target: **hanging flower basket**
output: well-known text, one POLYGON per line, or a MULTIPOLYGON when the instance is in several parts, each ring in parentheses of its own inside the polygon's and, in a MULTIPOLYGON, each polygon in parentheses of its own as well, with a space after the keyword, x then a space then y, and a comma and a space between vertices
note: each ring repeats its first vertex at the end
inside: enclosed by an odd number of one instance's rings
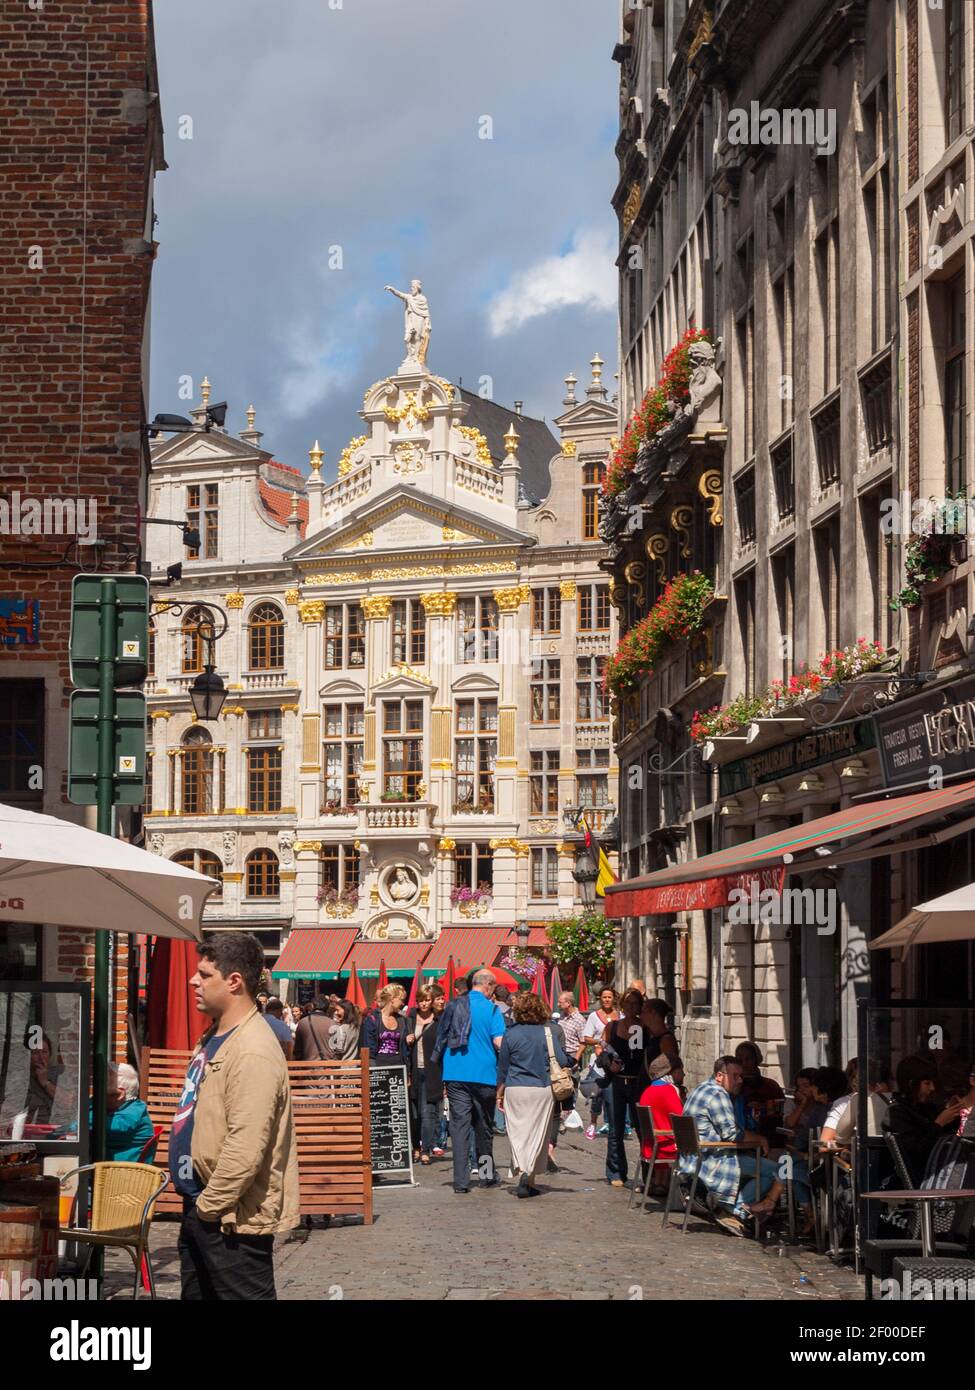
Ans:
POLYGON ((679 575, 670 581, 650 612, 622 638, 616 652, 608 659, 605 675, 605 687, 618 697, 635 688, 641 679, 652 673, 661 655, 668 647, 697 633, 702 628, 704 611, 714 596, 714 589, 710 579, 697 570, 688 575, 679 575))

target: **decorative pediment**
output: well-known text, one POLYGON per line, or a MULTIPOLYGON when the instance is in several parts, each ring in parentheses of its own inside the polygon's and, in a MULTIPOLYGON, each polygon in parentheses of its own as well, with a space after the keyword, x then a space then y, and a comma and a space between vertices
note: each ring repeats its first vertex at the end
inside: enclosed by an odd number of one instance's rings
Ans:
POLYGON ((572 431, 587 427, 605 427, 611 430, 615 430, 618 418, 616 407, 604 401, 588 399, 573 406, 555 419, 554 423, 559 429, 572 431))
POLYGON ((372 687, 371 696, 400 694, 404 695, 429 694, 435 689, 435 683, 423 671, 404 665, 391 667, 372 687))
POLYGON ((197 432, 181 434, 152 450, 153 467, 157 468, 163 464, 192 464, 249 460, 269 460, 271 455, 233 436, 214 431, 207 433, 197 432))
POLYGON ((315 560, 336 558, 351 552, 371 556, 379 552, 411 552, 442 549, 445 544, 461 544, 467 546, 534 545, 534 538, 525 533, 503 525, 489 522, 481 515, 400 486, 355 510, 340 524, 307 537, 289 553, 288 558, 294 560, 315 560))
POLYGON ((335 699, 348 696, 357 696, 361 698, 363 694, 362 687, 347 678, 338 678, 324 684, 320 687, 319 696, 323 699, 335 699))
POLYGON ((451 690, 453 694, 478 693, 497 693, 499 689, 499 682, 483 673, 473 672, 459 677, 451 683, 451 690))

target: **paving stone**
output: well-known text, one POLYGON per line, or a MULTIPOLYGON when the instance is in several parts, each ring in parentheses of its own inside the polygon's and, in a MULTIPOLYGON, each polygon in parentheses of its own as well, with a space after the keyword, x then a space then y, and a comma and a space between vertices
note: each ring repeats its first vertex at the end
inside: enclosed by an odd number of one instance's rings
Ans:
MULTIPOLYGON (((376 1188, 374 1225, 347 1220, 316 1224, 278 1241, 275 1252, 276 1283, 281 1300, 366 1301, 408 1297, 420 1301, 657 1301, 673 1299, 819 1301, 863 1299, 862 1281, 850 1269, 835 1265, 813 1251, 793 1246, 766 1246, 735 1236, 702 1219, 692 1218, 684 1235, 676 1218, 661 1230, 662 1207, 656 1202, 645 1212, 628 1208, 629 1190, 612 1189, 604 1182, 605 1140, 591 1142, 570 1133, 559 1139, 560 1172, 539 1179, 544 1196, 529 1202, 515 1200, 511 1184, 457 1198, 451 1189, 450 1157, 418 1170, 414 1188, 376 1188), (628 1270, 626 1288, 608 1287, 606 1268, 628 1270), (447 1260, 464 1281, 451 1285, 444 1278, 447 1260), (803 1273, 812 1282, 800 1292, 794 1286, 803 1273), (414 1258, 424 1258, 428 1267, 413 1271, 414 1258), (606 1251, 606 1267, 593 1262, 606 1251)), ((159 1218, 152 1228, 152 1250, 158 1297, 179 1298, 178 1221, 159 1218)), ((131 1286, 131 1267, 123 1256, 111 1251, 107 1256, 106 1294, 127 1299, 131 1286)), ((509 1154, 506 1139, 494 1141, 499 1172, 507 1174, 509 1154)), ((628 1145, 631 1165, 636 1161, 636 1145, 628 1145)))

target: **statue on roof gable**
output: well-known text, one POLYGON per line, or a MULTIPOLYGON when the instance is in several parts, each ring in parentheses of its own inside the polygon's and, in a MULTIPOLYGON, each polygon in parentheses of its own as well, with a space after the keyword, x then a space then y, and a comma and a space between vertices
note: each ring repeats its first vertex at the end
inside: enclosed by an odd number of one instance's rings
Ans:
POLYGON ((402 292, 389 285, 384 286, 384 290, 403 300, 405 307, 405 321, 404 336, 407 352, 407 357, 402 369, 412 366, 418 366, 426 370, 426 360, 431 328, 430 314, 427 299, 422 293, 422 285, 420 280, 414 278, 409 292, 402 292))

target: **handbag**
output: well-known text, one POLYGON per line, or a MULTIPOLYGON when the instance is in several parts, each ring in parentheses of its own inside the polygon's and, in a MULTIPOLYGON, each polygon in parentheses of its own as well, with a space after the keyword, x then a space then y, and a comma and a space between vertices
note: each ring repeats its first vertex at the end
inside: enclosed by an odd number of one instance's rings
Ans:
POLYGON ((574 1095, 574 1085, 572 1077, 568 1070, 556 1061, 553 1042, 550 1027, 544 1029, 549 1061, 549 1073, 552 1093, 556 1101, 562 1102, 571 1099, 574 1095))

